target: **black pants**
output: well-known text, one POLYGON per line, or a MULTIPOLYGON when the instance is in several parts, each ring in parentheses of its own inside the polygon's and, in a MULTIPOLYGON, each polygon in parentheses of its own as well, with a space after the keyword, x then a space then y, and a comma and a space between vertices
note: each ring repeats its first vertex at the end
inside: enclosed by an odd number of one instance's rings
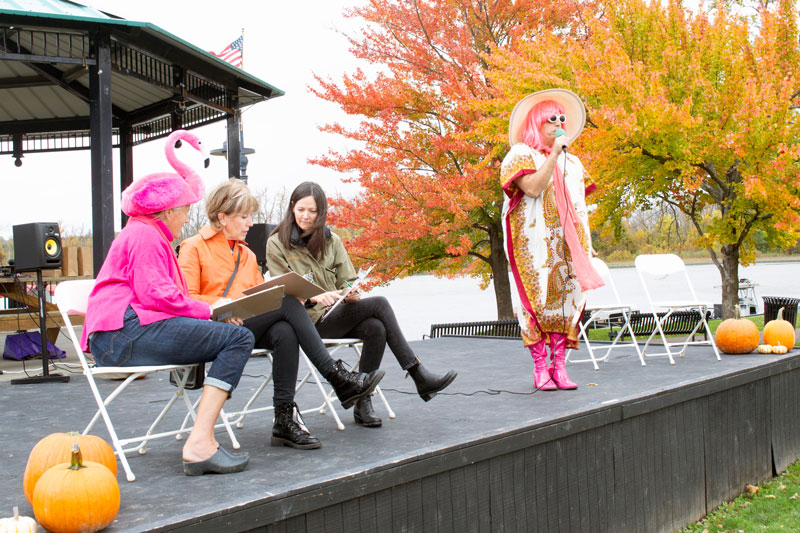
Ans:
POLYGON ((244 321, 244 326, 252 332, 255 338, 255 347, 271 349, 273 353, 273 404, 290 403, 294 401, 295 388, 297 380, 300 346, 320 373, 326 377, 330 375, 335 363, 328 352, 302 304, 294 297, 284 296, 281 307, 276 310, 253 317, 244 321))
POLYGON ((417 359, 402 333, 394 313, 388 301, 383 296, 363 298, 353 303, 343 303, 323 320, 316 323, 316 328, 321 337, 330 338, 353 337, 361 338, 364 342, 359 371, 367 373, 379 369, 387 343, 404 371, 416 364, 417 359))

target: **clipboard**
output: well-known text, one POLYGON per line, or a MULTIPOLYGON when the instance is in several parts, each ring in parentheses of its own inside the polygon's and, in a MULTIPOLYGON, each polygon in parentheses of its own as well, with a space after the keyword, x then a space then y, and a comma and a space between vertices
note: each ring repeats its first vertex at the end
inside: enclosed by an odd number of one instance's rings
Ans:
POLYGON ((263 283, 249 288, 242 292, 246 295, 251 295, 273 287, 284 286, 284 294, 306 300, 324 292, 324 289, 310 282, 295 272, 291 271, 288 273, 270 278, 263 283))
POLYGON ((343 293, 335 303, 326 310, 319 320, 321 322, 337 307, 339 306, 352 291, 356 290, 362 281, 366 279, 367 275, 370 273, 374 266, 372 264, 368 269, 359 271, 357 277, 352 284, 348 284, 349 286, 347 290, 343 293))
POLYGON ((284 294, 284 287, 281 285, 248 295, 216 308, 212 309, 212 319, 218 321, 222 321, 232 317, 237 317, 243 320, 280 308, 284 294))

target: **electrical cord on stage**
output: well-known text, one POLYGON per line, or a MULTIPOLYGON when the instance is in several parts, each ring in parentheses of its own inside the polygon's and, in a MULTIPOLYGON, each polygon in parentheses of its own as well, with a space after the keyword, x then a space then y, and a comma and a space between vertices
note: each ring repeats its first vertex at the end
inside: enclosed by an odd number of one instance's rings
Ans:
MULTIPOLYGON (((518 391, 514 391, 502 389, 494 389, 478 390, 471 392, 436 392, 437 396, 473 396, 479 394, 484 394, 494 396, 502 394, 523 395, 532 395, 542 390, 534 387, 535 388, 531 391, 524 392, 518 391)), ((415 391, 408 391, 391 388, 381 387, 381 391, 389 391, 401 394, 412 395, 416 396, 419 393, 415 391)))

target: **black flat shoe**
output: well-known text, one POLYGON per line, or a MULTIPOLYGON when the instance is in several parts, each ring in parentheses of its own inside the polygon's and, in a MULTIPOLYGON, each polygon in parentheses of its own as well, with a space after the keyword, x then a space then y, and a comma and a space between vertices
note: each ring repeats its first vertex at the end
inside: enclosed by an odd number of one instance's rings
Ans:
POLYGON ((216 453, 211 457, 204 461, 191 462, 183 461, 183 466, 184 474, 188 476, 194 476, 203 475, 209 473, 225 474, 239 472, 245 469, 249 461, 249 454, 235 455, 220 446, 216 453))
POLYGON ((235 452, 228 449, 220 445, 217 451, 221 451, 230 457, 236 459, 249 456, 249 452, 244 451, 240 452, 235 452))

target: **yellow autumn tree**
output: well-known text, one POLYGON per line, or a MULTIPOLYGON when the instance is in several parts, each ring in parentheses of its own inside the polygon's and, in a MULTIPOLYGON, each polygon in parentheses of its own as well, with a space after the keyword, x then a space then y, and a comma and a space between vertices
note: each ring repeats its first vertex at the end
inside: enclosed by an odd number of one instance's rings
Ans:
POLYGON ((602 13, 585 12, 586 31, 542 36, 512 49, 496 50, 488 59, 490 80, 496 91, 496 101, 476 104, 486 113, 498 117, 484 122, 477 133, 483 137, 504 135, 507 117, 515 101, 532 91, 555 86, 570 87, 583 97, 589 114, 587 126, 575 147, 599 188, 591 199, 599 205, 593 216, 593 227, 612 231, 635 209, 666 205, 685 213, 696 231, 697 242, 706 248, 721 275, 723 315, 730 318, 737 303, 738 267, 755 259, 754 230, 763 233, 772 245, 788 246, 797 242, 800 226, 798 181, 800 150, 800 119, 797 108, 800 91, 800 59, 795 7, 791 0, 753 5, 758 16, 744 16, 723 2, 699 13, 686 8, 680 1, 623 0, 608 4, 602 13))

